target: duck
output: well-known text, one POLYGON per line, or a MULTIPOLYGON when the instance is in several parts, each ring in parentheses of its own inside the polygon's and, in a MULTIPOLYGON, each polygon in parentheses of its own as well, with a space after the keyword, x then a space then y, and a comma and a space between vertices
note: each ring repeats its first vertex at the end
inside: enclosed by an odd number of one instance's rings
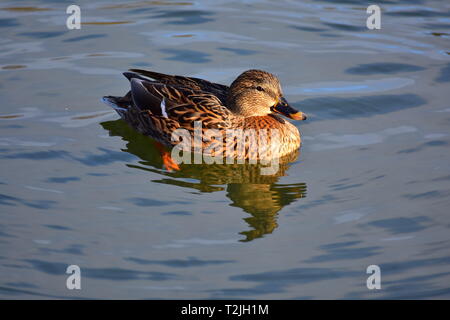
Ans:
POLYGON ((292 107, 285 98, 278 77, 266 71, 254 69, 244 71, 229 86, 194 77, 171 75, 140 69, 132 69, 122 74, 129 80, 130 90, 123 96, 103 96, 103 102, 112 107, 127 124, 142 134, 153 138, 162 158, 164 165, 168 171, 181 169, 168 150, 184 143, 192 152, 200 152, 209 157, 235 159, 242 161, 257 161, 263 158, 280 158, 299 149, 301 145, 301 137, 298 128, 285 118, 302 121, 307 118, 306 114, 292 107), (196 134, 200 134, 200 140, 196 140, 196 134), (188 138, 192 138, 187 145, 188 138))
POLYGON ((161 157, 152 139, 139 133, 119 118, 105 121, 99 123, 110 136, 120 138, 125 144, 120 150, 139 159, 137 163, 127 164, 127 168, 140 175, 151 174, 157 174, 164 177, 151 180, 154 182, 183 189, 187 192, 213 193, 218 192, 231 207, 239 208, 246 213, 243 219, 243 225, 248 226, 239 233, 244 236, 240 241, 245 242, 253 240, 274 232, 278 226, 278 218, 283 209, 302 199, 307 196, 307 187, 306 183, 298 181, 294 183, 284 184, 282 177, 286 176, 292 167, 292 163, 297 160, 300 154, 299 149, 294 152, 279 159, 279 170, 271 175, 263 175, 261 171, 262 163, 252 164, 247 162, 243 164, 209 164, 205 163, 199 164, 183 164, 181 171, 165 172, 164 167, 160 171, 161 157))

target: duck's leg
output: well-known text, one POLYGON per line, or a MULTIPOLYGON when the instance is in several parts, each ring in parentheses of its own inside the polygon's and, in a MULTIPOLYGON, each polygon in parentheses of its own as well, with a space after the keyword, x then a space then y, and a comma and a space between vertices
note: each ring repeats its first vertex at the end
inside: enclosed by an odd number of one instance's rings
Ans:
POLYGON ((181 169, 179 168, 178 164, 171 158, 171 154, 161 143, 154 141, 156 147, 160 153, 164 165, 169 172, 173 170, 177 171, 181 169))

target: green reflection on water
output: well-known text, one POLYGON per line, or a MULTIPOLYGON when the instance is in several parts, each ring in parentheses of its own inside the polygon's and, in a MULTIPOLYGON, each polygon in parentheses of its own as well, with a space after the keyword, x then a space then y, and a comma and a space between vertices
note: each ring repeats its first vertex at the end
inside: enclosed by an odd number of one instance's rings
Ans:
POLYGON ((103 128, 109 131, 110 136, 120 136, 123 140, 128 142, 124 151, 135 155, 140 158, 139 165, 127 164, 128 167, 160 174, 165 177, 151 182, 168 184, 192 189, 202 192, 213 192, 226 190, 226 195, 231 201, 230 206, 241 208, 251 216, 243 219, 249 225, 250 229, 239 233, 246 237, 242 241, 250 241, 271 233, 277 228, 277 215, 280 210, 300 198, 306 197, 307 183, 283 184, 277 184, 279 178, 285 175, 291 163, 298 158, 298 151, 284 157, 280 160, 278 173, 271 175, 261 175, 261 164, 180 164, 181 171, 170 172, 164 171, 161 158, 151 139, 138 133, 121 120, 100 123, 103 128), (188 178, 197 182, 184 181, 188 178))

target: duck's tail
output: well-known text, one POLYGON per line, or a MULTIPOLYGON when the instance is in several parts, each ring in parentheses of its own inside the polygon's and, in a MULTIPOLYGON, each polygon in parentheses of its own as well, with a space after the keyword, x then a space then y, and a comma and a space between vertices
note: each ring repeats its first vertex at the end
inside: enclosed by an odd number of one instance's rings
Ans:
MULTIPOLYGON (((132 103, 132 95, 130 90, 126 95, 122 97, 118 96, 105 96, 101 99, 105 104, 111 107, 118 112, 121 116, 128 111, 128 109, 132 103)), ((136 79, 148 81, 150 80, 148 79, 147 79, 134 72, 124 72, 123 74, 131 83, 133 79, 136 79)))
POLYGON ((127 112, 131 102, 131 94, 129 91, 125 96, 121 97, 117 96, 105 96, 101 99, 105 104, 111 107, 121 116, 122 116, 127 112))
POLYGON ((120 97, 112 96, 105 96, 102 98, 102 102, 116 110, 124 111, 128 110, 124 107, 121 107, 119 101, 120 97))

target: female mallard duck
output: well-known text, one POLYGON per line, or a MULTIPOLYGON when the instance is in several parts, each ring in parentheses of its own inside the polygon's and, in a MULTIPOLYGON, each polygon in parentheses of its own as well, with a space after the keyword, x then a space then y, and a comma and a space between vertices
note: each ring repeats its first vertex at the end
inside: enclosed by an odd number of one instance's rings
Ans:
MULTIPOLYGON (((173 139, 173 133, 178 129, 183 129, 194 138, 200 122, 201 146, 203 153, 215 157, 219 156, 231 158, 256 160, 261 159, 261 155, 279 158, 300 148, 301 140, 298 129, 278 115, 280 114, 295 120, 306 120, 305 114, 296 110, 289 105, 283 96, 281 86, 277 77, 270 73, 259 70, 248 70, 239 75, 230 87, 196 78, 179 76, 173 76, 145 70, 132 69, 124 74, 131 83, 131 90, 123 97, 106 96, 102 99, 115 109, 126 122, 141 133, 151 137, 161 144, 172 148, 183 139, 173 139), (235 132, 243 132, 243 145, 235 135, 228 135, 232 128, 235 132), (271 145, 271 141, 276 141, 277 148, 263 151, 258 150, 271 145), (276 132, 276 140, 269 132, 276 132), (219 137, 223 132, 224 136, 219 137)), ((165 166, 169 171, 178 167, 161 145, 159 145, 165 166)))

